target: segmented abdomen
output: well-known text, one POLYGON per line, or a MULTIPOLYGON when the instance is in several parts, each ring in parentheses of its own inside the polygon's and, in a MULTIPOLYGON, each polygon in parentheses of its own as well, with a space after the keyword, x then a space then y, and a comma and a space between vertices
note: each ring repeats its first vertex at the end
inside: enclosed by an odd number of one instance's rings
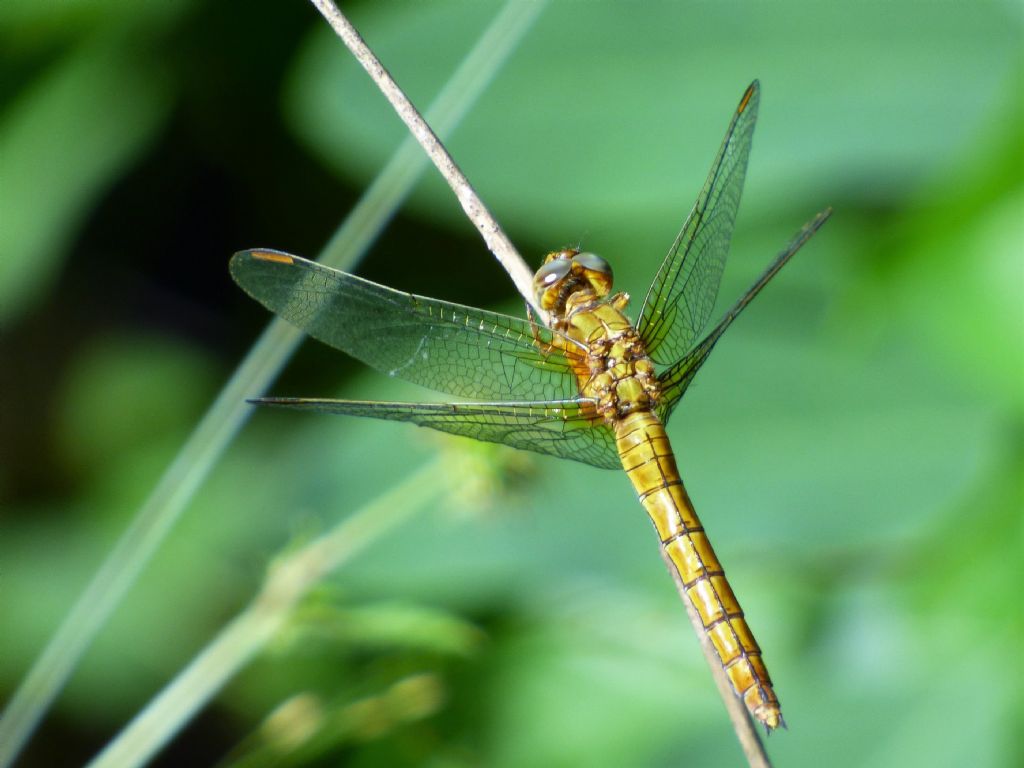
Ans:
POLYGON ((639 411, 628 415, 615 424, 617 447, 625 470, 657 530, 662 546, 676 569, 729 678, 734 689, 754 717, 771 730, 782 724, 781 711, 760 651, 683 485, 663 426, 653 412, 639 411))

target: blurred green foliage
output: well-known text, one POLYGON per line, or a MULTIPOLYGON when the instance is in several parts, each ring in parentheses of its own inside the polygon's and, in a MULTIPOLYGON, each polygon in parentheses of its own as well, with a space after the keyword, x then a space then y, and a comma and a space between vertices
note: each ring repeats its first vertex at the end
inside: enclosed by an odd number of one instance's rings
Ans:
MULTIPOLYGON (((554 3, 450 143, 452 152, 526 255, 579 241, 613 261, 619 284, 639 299, 697 192, 737 99, 754 76, 764 86, 761 115, 722 302, 729 304, 798 226, 826 204, 836 215, 729 333, 670 425, 683 472, 762 645, 791 728, 768 743, 779 766, 1007 766, 1021 763, 1024 511, 1024 122, 1021 12, 1017 3, 554 3)), ((290 629, 167 749, 158 764, 211 764, 227 754, 246 765, 738 765, 741 756, 638 504, 620 474, 480 447, 395 425, 261 412, 232 447, 82 664, 25 758, 24 765, 76 765, 95 752, 251 598, 276 553, 329 527, 440 450, 466 490, 353 562, 305 604, 290 629)), ((93 2, 0 4, 0 414, 0 689, 5 700, 266 319, 226 278, 229 252, 256 244, 312 255, 404 134, 398 120, 308 5, 248 6, 244 20, 227 4, 93 2)), ((519 312, 510 287, 437 177, 430 174, 364 267, 365 274, 402 289, 519 312)), ((493 3, 347 3, 354 21, 416 103, 425 106, 496 11, 493 3)), ((392 399, 431 397, 307 344, 274 393, 392 399)))

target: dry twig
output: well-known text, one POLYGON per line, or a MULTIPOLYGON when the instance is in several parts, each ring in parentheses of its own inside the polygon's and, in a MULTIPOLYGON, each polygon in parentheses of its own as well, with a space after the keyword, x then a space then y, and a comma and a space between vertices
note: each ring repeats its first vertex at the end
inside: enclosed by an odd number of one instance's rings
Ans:
POLYGON ((466 215, 481 234, 488 248, 507 271, 520 293, 538 316, 546 319, 546 314, 537 305, 533 287, 533 272, 524 260, 433 131, 355 29, 334 3, 327 0, 311 0, 376 84, 440 172, 460 202, 466 215))

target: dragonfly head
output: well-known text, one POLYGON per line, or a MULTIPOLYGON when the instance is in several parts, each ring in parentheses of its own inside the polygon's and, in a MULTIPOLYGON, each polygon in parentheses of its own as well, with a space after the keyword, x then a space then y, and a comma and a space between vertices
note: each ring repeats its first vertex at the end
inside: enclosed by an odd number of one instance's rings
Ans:
POLYGON ((569 297, 578 292, 588 292, 598 299, 602 299, 610 293, 613 280, 612 269, 604 259, 592 253, 579 251, 575 249, 565 249, 547 254, 543 264, 534 275, 534 287, 539 303, 543 309, 554 314, 561 314, 569 297))

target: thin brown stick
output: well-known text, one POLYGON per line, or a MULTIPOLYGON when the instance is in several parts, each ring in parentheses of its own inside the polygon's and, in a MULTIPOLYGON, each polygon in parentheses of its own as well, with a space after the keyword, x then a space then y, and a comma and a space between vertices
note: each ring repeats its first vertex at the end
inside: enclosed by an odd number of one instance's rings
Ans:
MULTIPOLYGON (((547 316, 537 307, 532 285, 532 272, 435 134, 351 24, 330 0, 311 0, 380 89, 446 180, 460 202, 467 216, 480 232, 489 248, 506 270, 527 302, 542 319, 547 316)), ((715 650, 705 632, 699 617, 674 566, 662 552, 690 621, 727 710, 738 740, 751 768, 772 768, 753 722, 742 703, 733 692, 715 650)))
POLYGON ((536 303, 533 286, 533 272, 522 257, 433 131, 348 20, 331 0, 311 0, 388 100, 442 175, 458 199, 466 215, 479 231, 487 246, 510 276, 519 292, 536 313, 546 320, 547 316, 536 303))

